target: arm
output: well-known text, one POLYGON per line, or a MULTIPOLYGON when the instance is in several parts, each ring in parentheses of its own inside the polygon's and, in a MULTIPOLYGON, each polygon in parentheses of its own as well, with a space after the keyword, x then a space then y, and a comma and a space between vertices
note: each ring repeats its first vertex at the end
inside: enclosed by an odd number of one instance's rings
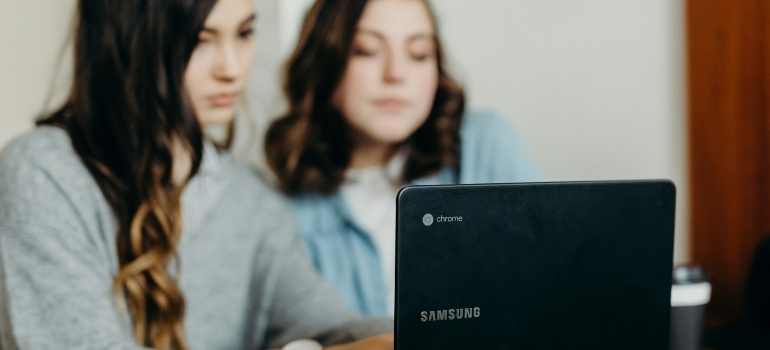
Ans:
POLYGON ((393 332, 388 334, 385 334, 368 338, 364 340, 342 345, 329 347, 327 350, 377 350, 381 349, 383 350, 390 349, 394 349, 394 336, 393 332))
POLYGON ((326 345, 338 344, 362 339, 384 333, 393 332, 393 321, 389 319, 364 319, 348 310, 331 286, 321 281, 302 246, 299 238, 293 230, 293 226, 285 224, 293 222, 291 216, 286 214, 282 217, 275 217, 276 225, 272 226, 273 236, 281 239, 280 247, 272 262, 263 260, 262 266, 275 265, 275 286, 271 308, 268 335, 272 335, 268 340, 269 347, 279 347, 293 340, 303 338, 313 338, 326 345))
POLYGON ((352 350, 392 350, 394 347, 394 333, 388 333, 372 337, 356 342, 323 348, 319 343, 309 340, 302 340, 294 341, 280 349, 281 350, 352 350))
POLYGON ((90 191, 74 191, 61 181, 69 181, 70 169, 61 169, 55 175, 28 159, 32 155, 7 152, 0 159, 0 275, 0 318, 11 320, 0 325, 0 343, 6 349, 140 349, 133 340, 127 320, 120 316, 112 291, 112 268, 117 262, 107 261, 107 254, 94 233, 89 231, 75 205, 90 191), (76 199, 66 193, 79 193, 84 196, 76 199))

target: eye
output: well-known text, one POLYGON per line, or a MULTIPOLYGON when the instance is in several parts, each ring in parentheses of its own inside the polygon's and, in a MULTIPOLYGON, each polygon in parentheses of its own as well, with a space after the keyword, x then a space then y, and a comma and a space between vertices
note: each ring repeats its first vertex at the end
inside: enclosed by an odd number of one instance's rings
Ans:
POLYGON ((380 53, 382 44, 377 40, 369 36, 370 35, 357 34, 354 38, 351 44, 352 48, 351 51, 352 56, 361 57, 372 57, 377 55, 380 53))
POLYGON ((376 49, 369 49, 358 47, 357 47, 353 49, 353 56, 370 57, 374 56, 378 53, 376 49))
POLYGON ((424 61, 431 57, 428 53, 412 53, 411 56, 412 60, 417 61, 424 61))
POLYGON ((254 33, 254 28, 252 27, 238 33, 238 36, 243 39, 248 39, 252 37, 254 33))
POLYGON ((204 47, 211 44, 212 42, 213 41, 209 38, 204 37, 200 37, 196 46, 196 48, 200 47, 204 47))
POLYGON ((425 61, 435 57, 436 53, 436 47, 431 40, 427 39, 419 39, 410 43, 408 47, 409 53, 410 58, 414 61, 419 62, 425 61))

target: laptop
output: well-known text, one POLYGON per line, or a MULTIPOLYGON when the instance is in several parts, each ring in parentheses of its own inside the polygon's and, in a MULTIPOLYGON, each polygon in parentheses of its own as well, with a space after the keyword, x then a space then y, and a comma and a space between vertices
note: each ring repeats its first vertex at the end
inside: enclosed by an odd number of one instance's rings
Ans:
POLYGON ((669 180, 637 181, 497 184, 404 187, 397 197, 395 350, 454 349, 667 349, 669 344, 670 300, 673 254, 675 187, 669 180))

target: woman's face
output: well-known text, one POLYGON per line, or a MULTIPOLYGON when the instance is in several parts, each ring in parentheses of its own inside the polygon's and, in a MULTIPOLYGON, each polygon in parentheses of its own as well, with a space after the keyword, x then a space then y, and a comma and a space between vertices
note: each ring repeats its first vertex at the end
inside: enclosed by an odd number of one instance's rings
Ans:
POLYGON ((232 121, 235 111, 235 107, 242 94, 250 73, 255 51, 253 36, 255 16, 252 0, 218 0, 207 18, 199 35, 199 43, 193 52, 185 72, 184 84, 200 124, 214 124, 232 121))
POLYGON ((420 0, 371 0, 366 6, 357 27, 347 68, 335 97, 335 105, 341 112, 353 132, 354 140, 358 145, 365 143, 371 145, 392 145, 404 141, 425 122, 431 110, 438 84, 438 69, 434 28, 427 6, 420 0))

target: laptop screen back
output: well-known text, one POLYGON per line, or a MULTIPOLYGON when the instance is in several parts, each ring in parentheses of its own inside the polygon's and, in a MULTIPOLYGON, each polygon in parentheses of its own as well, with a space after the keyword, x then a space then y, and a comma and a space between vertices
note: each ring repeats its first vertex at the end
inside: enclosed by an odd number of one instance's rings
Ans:
POLYGON ((666 349, 668 344, 675 194, 674 185, 668 181, 618 181, 609 182, 510 184, 407 187, 398 194, 397 207, 396 349, 666 349))

